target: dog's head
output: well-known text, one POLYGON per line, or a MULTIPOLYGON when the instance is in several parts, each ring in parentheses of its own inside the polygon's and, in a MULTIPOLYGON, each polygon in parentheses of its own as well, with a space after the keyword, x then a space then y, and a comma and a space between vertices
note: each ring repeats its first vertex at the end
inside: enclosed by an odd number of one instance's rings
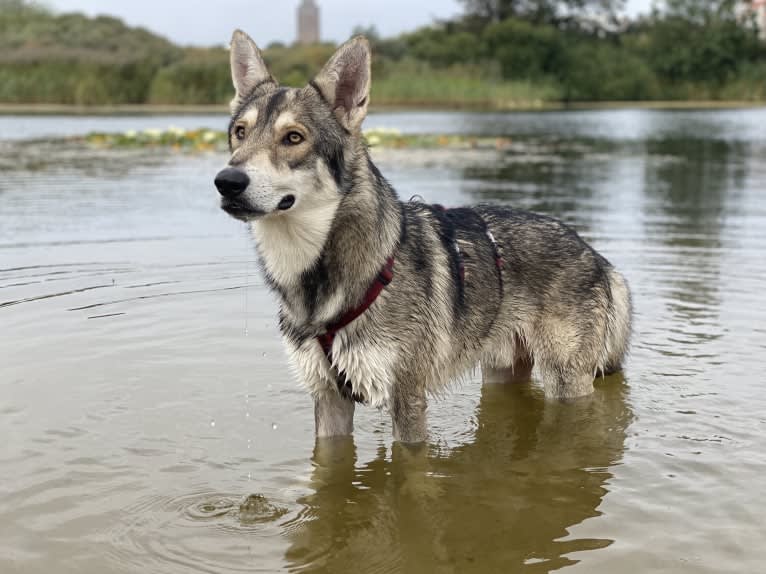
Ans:
POLYGON ((268 70, 257 46, 247 34, 238 30, 233 33, 231 45, 231 72, 236 94, 231 103, 232 115, 228 133, 231 156, 228 166, 216 175, 215 184, 222 196, 221 207, 234 217, 247 221, 259 218, 287 217, 338 203, 343 189, 344 163, 361 137, 361 124, 367 113, 370 87, 370 52, 367 39, 355 37, 340 47, 317 76, 304 88, 282 88, 268 70))

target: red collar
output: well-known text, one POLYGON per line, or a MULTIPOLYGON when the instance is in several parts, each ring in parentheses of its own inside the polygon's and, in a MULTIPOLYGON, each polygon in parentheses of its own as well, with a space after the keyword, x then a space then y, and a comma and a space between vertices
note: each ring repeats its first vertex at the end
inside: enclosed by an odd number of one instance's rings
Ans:
POLYGON ((394 257, 389 257, 373 282, 368 289, 361 304, 357 307, 348 311, 344 314, 336 321, 328 325, 325 332, 316 337, 319 342, 324 353, 331 363, 331 350, 334 339, 337 332, 352 322, 367 310, 374 302, 385 287, 390 283, 393 278, 394 257))

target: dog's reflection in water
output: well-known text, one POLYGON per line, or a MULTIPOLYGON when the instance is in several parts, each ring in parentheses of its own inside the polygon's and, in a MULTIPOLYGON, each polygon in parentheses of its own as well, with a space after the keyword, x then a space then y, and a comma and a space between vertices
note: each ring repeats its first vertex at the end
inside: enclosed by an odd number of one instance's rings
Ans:
POLYGON ((618 374, 599 383, 593 396, 567 403, 546 401, 540 391, 527 385, 484 385, 478 409, 474 440, 444 453, 434 446, 410 447, 395 442, 389 459, 383 447, 374 459, 358 466, 353 438, 318 440, 314 452, 313 493, 302 499, 303 512, 285 526, 290 545, 286 557, 292 570, 314 572, 547 572, 574 562, 569 553, 605 547, 612 542, 608 539, 566 539, 569 528, 599 514, 598 508, 607 491, 606 482, 611 476, 609 467, 621 459, 626 431, 632 417, 626 398, 627 388, 618 374))

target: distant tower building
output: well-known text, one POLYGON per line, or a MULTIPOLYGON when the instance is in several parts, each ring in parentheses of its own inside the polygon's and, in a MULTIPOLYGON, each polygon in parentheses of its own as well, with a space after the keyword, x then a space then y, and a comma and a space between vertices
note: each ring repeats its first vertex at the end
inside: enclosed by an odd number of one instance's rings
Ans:
POLYGON ((766 0, 752 0, 752 9, 754 12, 757 24, 758 25, 761 39, 766 40, 766 0))
POLYGON ((319 21, 320 13, 319 8, 314 0, 303 0, 297 11, 297 42, 300 44, 311 44, 318 43, 320 39, 320 25, 319 21))

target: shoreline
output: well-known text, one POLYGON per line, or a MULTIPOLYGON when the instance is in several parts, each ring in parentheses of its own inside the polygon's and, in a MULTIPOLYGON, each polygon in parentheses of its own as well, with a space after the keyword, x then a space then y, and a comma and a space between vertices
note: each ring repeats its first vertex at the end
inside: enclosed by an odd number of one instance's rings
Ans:
MULTIPOLYGON (((447 105, 443 103, 393 104, 380 104, 371 106, 371 112, 412 111, 455 111, 492 112, 518 112, 543 111, 640 109, 653 110, 703 110, 765 108, 766 102, 741 101, 689 100, 679 101, 623 101, 577 102, 570 103, 558 102, 525 102, 509 103, 498 106, 484 106, 463 104, 458 102, 447 105)), ((229 115, 229 110, 227 105, 171 105, 137 104, 98 106, 83 106, 64 104, 20 104, 0 103, 0 116, 15 115, 73 115, 99 115, 108 116, 131 115, 229 115)))

